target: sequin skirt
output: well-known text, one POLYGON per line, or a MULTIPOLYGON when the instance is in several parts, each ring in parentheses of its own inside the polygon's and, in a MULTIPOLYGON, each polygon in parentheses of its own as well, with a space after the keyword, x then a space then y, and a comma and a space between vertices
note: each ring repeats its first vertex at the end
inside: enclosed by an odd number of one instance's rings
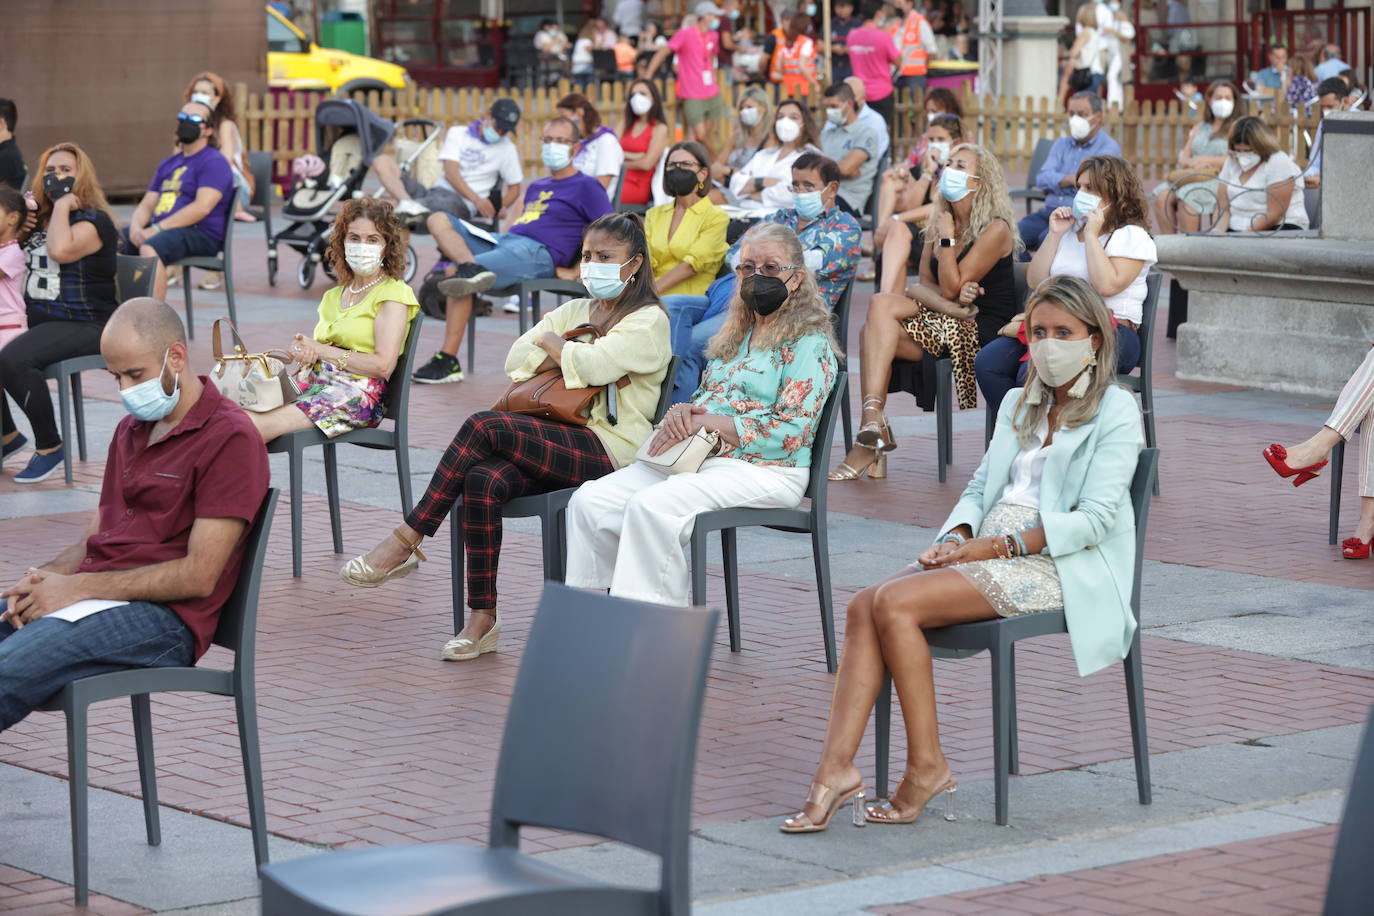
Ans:
POLYGON ((328 438, 334 438, 350 430, 378 425, 383 417, 387 380, 369 377, 341 371, 331 363, 321 361, 299 371, 294 379, 301 390, 295 404, 328 438))
MULTIPOLYGON (((950 566, 965 576, 987 599, 999 616, 1007 617, 1030 613, 1063 609, 1063 598, 1057 570, 1051 557, 1044 553, 1005 559, 991 559, 950 566)), ((985 517, 977 533, 978 537, 990 537, 1028 530, 1040 526, 1039 512, 1033 508, 998 503, 985 517)))

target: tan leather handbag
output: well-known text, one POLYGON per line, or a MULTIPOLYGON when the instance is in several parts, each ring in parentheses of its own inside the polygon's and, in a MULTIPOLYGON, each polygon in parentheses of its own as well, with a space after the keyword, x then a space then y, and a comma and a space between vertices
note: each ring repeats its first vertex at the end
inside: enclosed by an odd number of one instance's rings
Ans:
MULTIPOLYGON (((527 380, 512 383, 493 406, 493 410, 540 417, 572 425, 585 426, 589 422, 592 402, 602 390, 600 386, 575 389, 566 388, 561 368, 555 367, 538 373, 527 380)), ((563 336, 567 341, 587 335, 597 338, 605 335, 594 325, 587 323, 571 328, 563 336)), ((630 383, 628 375, 605 387, 608 394, 608 416, 612 425, 616 422, 614 408, 614 388, 622 388, 630 383)))

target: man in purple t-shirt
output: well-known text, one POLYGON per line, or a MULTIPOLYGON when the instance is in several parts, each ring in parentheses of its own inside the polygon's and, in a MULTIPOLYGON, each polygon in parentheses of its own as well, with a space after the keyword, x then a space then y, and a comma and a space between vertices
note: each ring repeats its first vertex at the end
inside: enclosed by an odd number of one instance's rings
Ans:
POLYGON ((658 50, 648 65, 645 78, 650 79, 671 52, 677 54, 677 94, 686 124, 694 139, 706 146, 708 151, 714 156, 711 140, 714 120, 724 117, 725 113, 714 71, 719 44, 718 26, 724 11, 709 0, 703 0, 694 10, 695 22, 679 28, 666 45, 658 50))
POLYGON ((444 343, 431 360, 412 374, 415 381, 429 384, 462 381, 463 375, 457 356, 472 305, 472 296, 493 287, 512 290, 525 280, 554 277, 557 269, 574 266, 580 253, 583 233, 588 224, 612 210, 601 182, 580 172, 572 163, 572 154, 582 135, 574 120, 560 117, 549 121, 542 133, 541 156, 551 175, 531 182, 524 196, 523 211, 513 218, 508 232, 493 236, 478 230, 458 218, 442 212, 432 214, 426 223, 444 257, 456 265, 454 274, 438 283, 438 290, 446 296, 444 343))
POLYGON ((233 176, 228 162, 218 149, 210 145, 216 126, 214 112, 205 104, 195 101, 185 104, 178 115, 176 133, 179 151, 161 162, 145 194, 132 215, 130 224, 121 230, 121 253, 157 258, 153 296, 160 299, 165 297, 168 265, 192 256, 215 257, 222 249, 233 192, 233 176))

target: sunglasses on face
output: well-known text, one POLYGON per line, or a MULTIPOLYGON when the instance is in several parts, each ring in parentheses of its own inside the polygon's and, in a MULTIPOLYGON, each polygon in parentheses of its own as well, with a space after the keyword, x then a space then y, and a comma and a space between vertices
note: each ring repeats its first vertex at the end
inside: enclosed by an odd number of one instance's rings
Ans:
POLYGON ((203 125, 206 121, 204 116, 182 112, 178 114, 178 121, 188 121, 197 124, 203 125))

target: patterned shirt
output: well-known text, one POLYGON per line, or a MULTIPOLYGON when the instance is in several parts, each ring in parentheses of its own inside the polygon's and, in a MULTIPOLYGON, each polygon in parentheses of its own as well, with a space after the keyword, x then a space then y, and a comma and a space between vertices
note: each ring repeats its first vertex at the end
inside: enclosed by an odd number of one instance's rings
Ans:
POLYGON ((23 244, 27 265, 24 295, 31 316, 36 313, 50 320, 104 322, 117 307, 116 286, 118 233, 108 214, 99 208, 73 209, 69 214, 69 222, 73 228, 82 222, 90 222, 96 230, 101 246, 96 252, 63 265, 50 258, 46 243, 47 231, 35 231, 23 244))
MULTIPOLYGON (((777 211, 766 220, 787 226, 797 233, 806 254, 807 266, 813 273, 820 291, 826 298, 831 310, 835 308, 845 288, 854 278, 861 255, 861 231, 858 221, 851 215, 836 205, 799 230, 800 216, 796 209, 785 209, 777 211)), ((732 247, 727 257, 727 263, 733 265, 738 263, 743 236, 732 247)))
POLYGON ((752 330, 745 338, 738 353, 730 360, 713 359, 708 363, 701 384, 693 398, 694 405, 705 407, 708 413, 733 417, 740 444, 722 455, 762 465, 809 468, 817 423, 836 379, 837 359, 825 334, 814 333, 769 349, 750 347, 752 330))

